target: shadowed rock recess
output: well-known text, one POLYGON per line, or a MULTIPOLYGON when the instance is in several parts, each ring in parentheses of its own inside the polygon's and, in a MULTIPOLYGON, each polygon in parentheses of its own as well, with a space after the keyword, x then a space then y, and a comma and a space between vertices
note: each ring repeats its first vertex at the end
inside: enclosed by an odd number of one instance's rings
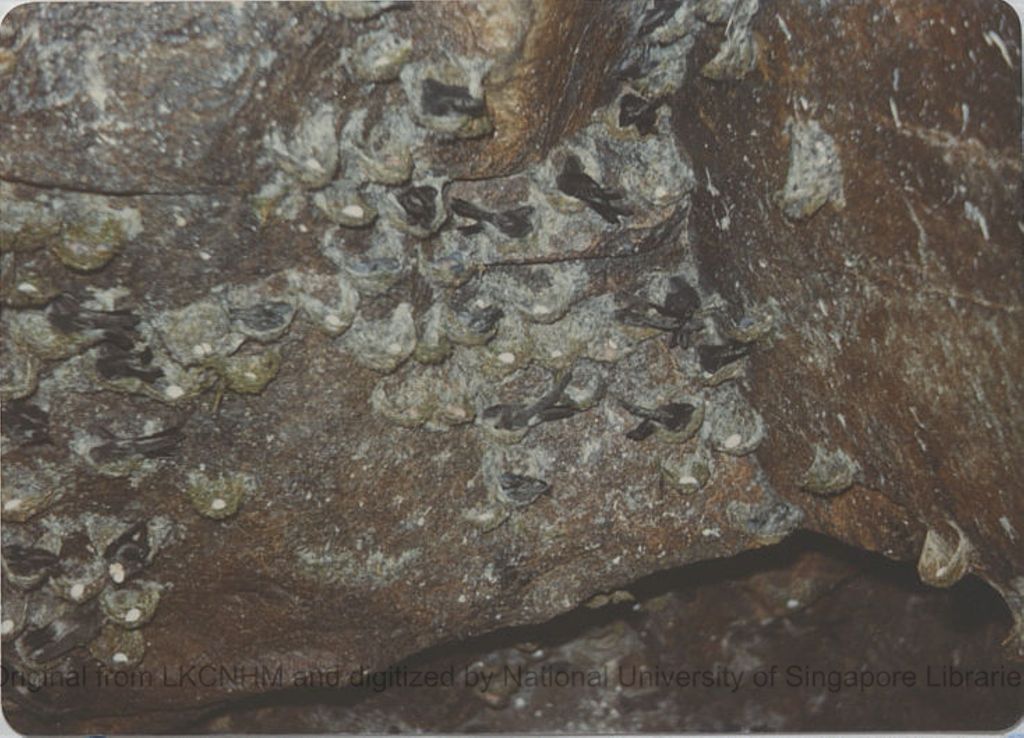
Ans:
POLYGON ((1024 654, 1024 341, 1024 271, 1019 24, 1010 7, 991 1, 497 0, 477 3, 59 4, 16 7, 0 27, 0 240, 4 715, 19 731, 56 733, 195 731, 612 731, 1004 728, 1024 713, 1020 686, 921 687, 929 665, 1019 675, 1024 654), (395 666, 494 673, 526 665, 541 674, 608 669, 609 684, 374 689, 292 684, 293 673, 383 672, 395 666), (850 671, 917 670, 917 689, 629 685, 633 670, 696 669, 752 673, 776 665, 850 671), (207 665, 217 677, 180 679, 180 670, 207 665), (156 684, 117 685, 115 677, 148 674, 156 684), (281 668, 284 682, 250 677, 281 668))

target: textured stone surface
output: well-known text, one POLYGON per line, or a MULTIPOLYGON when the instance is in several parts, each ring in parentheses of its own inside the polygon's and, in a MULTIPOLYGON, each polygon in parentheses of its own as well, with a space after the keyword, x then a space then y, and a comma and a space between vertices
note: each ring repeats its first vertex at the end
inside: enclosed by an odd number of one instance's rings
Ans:
MULTIPOLYGON (((772 544, 801 527, 913 564, 926 583, 943 587, 972 572, 1000 591, 1016 623, 1007 644, 1019 656, 1024 608, 1024 503, 1016 477, 1024 435, 1020 374, 1022 298, 1019 30, 1010 10, 987 3, 817 4, 714 0, 667 5, 528 2, 513 3, 89 6, 22 6, 4 21, 0 43, 3 353, 4 662, 20 669, 191 664, 385 667, 422 650, 510 627, 540 624, 660 571, 772 544)), ((17 727, 66 732, 173 729, 262 690, 218 685, 112 693, 87 689, 5 690, 5 712, 17 727)), ((977 637, 978 658, 994 659, 994 640, 977 637)))
POLYGON ((992 666, 990 647, 1010 622, 996 594, 975 579, 948 590, 929 589, 916 582, 913 571, 812 538, 797 537, 775 549, 692 566, 642 579, 629 587, 637 602, 574 612, 539 627, 506 630, 453 648, 433 649, 404 663, 410 669, 443 671, 452 664, 472 670, 538 674, 587 672, 607 666, 608 687, 563 687, 530 685, 493 688, 427 690, 393 688, 377 696, 366 688, 338 691, 294 690, 270 706, 253 706, 219 715, 190 727, 210 732, 287 731, 416 732, 543 732, 555 724, 574 732, 742 731, 847 730, 1005 729, 1019 718, 1022 702, 1018 689, 1008 688, 988 690, 922 686, 928 666, 947 663, 952 656, 964 664, 992 666), (827 690, 828 686, 810 686, 804 672, 780 675, 777 688, 751 688, 751 673, 775 664, 842 671, 860 670, 867 661, 875 671, 911 670, 921 677, 916 687, 827 690), (668 664, 692 670, 747 672, 747 681, 739 686, 640 686, 633 674, 668 664), (785 677, 804 680, 800 687, 785 687, 785 677))
POLYGON ((1021 552, 1018 521, 1024 513, 1018 474, 1022 431, 1020 361, 1022 240, 1019 59, 1003 55, 994 37, 1017 38, 1017 19, 987 3, 964 3, 951 10, 928 5, 835 6, 827 25, 842 32, 822 32, 823 17, 804 7, 764 20, 766 79, 753 76, 727 89, 699 79, 674 121, 683 140, 703 142, 690 147, 696 171, 705 170, 722 196, 695 195, 693 238, 709 280, 730 299, 775 300, 790 329, 779 334, 773 353, 753 356, 749 392, 773 428, 758 456, 779 491, 792 490, 812 461, 816 443, 842 448, 862 467, 857 489, 837 499, 805 496, 803 506, 818 529, 867 548, 903 558, 920 546, 920 525, 955 543, 959 535, 977 543, 970 567, 1019 603, 1021 552), (826 207, 807 223, 792 223, 771 203, 792 144, 783 125, 790 119, 820 120, 842 153, 845 206, 826 207), (784 363, 773 358, 775 350, 792 358, 784 363), (728 213, 727 230, 716 213, 728 213))

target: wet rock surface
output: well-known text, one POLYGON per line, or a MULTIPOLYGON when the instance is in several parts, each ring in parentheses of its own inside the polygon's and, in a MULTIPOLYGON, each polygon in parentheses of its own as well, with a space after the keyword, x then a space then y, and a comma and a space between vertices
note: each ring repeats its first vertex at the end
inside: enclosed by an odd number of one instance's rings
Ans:
MULTIPOLYGON (((429 649, 580 612, 662 571, 775 544, 802 528, 914 565, 925 583, 944 588, 973 573, 1000 593, 1006 606, 969 633, 970 656, 995 665, 1000 637, 1019 658, 1024 610, 1024 503, 1016 476, 1024 434, 1020 376, 1022 295, 1019 33, 1011 11, 982 2, 758 6, 758 2, 524 3, 204 5, 20 7, 4 20, 0 42, 2 256, 4 665, 21 670, 160 668, 199 663, 295 671, 329 663, 377 671, 429 649)), ((218 684, 162 689, 4 689, 5 712, 16 727, 38 731, 105 732, 253 726, 255 699, 280 700, 275 686, 218 684)), ((693 608, 701 632, 743 631, 714 658, 737 659, 751 643, 783 649, 778 617, 754 618, 762 605, 693 605, 683 590, 652 593, 639 587, 640 615, 603 623, 614 635, 571 633, 557 647, 641 659, 647 631, 686 648, 674 619, 693 608)), ((586 730, 837 727, 805 716, 808 696, 792 695, 775 711, 751 697, 746 718, 723 718, 716 708, 670 724, 615 706, 598 722, 574 723, 583 703, 561 705, 542 727, 586 730)), ((857 586, 926 623, 915 659, 948 637, 948 623, 932 613, 961 596, 902 590, 862 575, 857 586)), ((511 695, 485 695, 486 709, 445 725, 407 714, 403 726, 449 730, 524 730, 511 695)), ((326 709, 307 728, 384 730, 388 696, 362 705, 358 727, 326 709)), ((790 564, 784 589, 833 582, 838 564, 790 564)), ((863 598, 837 593, 821 614, 863 598)), ((735 585, 722 583, 707 597, 728 599, 735 585)), ((470 641, 489 660, 498 646, 470 641)))

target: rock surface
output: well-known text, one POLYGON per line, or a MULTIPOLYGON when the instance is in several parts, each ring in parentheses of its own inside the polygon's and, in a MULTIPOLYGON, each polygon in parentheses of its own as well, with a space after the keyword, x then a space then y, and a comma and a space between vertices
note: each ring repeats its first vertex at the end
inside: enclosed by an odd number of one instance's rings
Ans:
MULTIPOLYGON (((0 29, 0 201, 2 205, 4 665, 21 670, 281 665, 288 672, 320 665, 379 670, 428 648, 551 619, 662 570, 767 546, 802 528, 917 566, 923 582, 943 588, 975 573, 1000 592, 1014 620, 1007 644, 1012 656, 1024 656, 1024 501, 1017 476, 1023 444, 1020 33, 1011 10, 988 3, 772 4, 742 1, 519 3, 227 5, 39 5, 16 8, 0 29)), ((164 689, 4 689, 5 712, 17 729, 70 732, 169 731, 275 687, 219 683, 164 689)))
POLYGON ((1019 719, 1022 702, 1018 688, 969 689, 924 684, 929 669, 955 658, 962 664, 993 666, 990 644, 1001 637, 1009 620, 995 593, 975 579, 942 591, 921 586, 912 570, 799 534, 778 547, 661 573, 630 584, 637 601, 572 612, 542 626, 506 630, 450 648, 434 648, 402 663, 407 670, 442 673, 453 664, 472 673, 496 674, 489 688, 423 689, 394 687, 377 694, 365 686, 339 690, 304 688, 281 693, 271 704, 246 705, 193 724, 191 730, 223 733, 270 732, 362 732, 543 733, 553 725, 572 732, 785 731, 796 728, 827 731, 1007 729, 1019 719), (911 671, 921 678, 914 687, 830 688, 836 674, 813 676, 802 667, 845 673, 862 669, 867 661, 875 674, 911 671), (744 673, 741 684, 640 681, 668 664, 687 672, 744 673), (608 686, 562 687, 557 679, 607 668, 608 686), (753 673, 780 665, 775 688, 752 686, 753 673), (522 673, 523 687, 517 688, 515 678, 522 673))

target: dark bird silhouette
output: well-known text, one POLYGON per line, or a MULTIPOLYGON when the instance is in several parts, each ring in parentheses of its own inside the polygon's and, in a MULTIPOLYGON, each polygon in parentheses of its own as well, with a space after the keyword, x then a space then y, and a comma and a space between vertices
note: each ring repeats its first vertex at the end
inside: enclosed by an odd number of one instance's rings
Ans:
POLYGON ((604 188, 585 172, 579 158, 574 155, 568 155, 562 170, 556 179, 557 188, 567 195, 583 201, 609 223, 618 224, 620 216, 627 216, 632 213, 629 209, 614 202, 622 199, 623 195, 618 192, 604 188))
POLYGON ((691 336, 701 330, 702 326, 693 319, 701 304, 700 297, 696 290, 681 277, 676 276, 669 279, 669 290, 662 305, 660 305, 626 295, 623 299, 627 302, 626 307, 616 310, 615 317, 621 323, 637 327, 644 327, 671 333, 670 347, 679 346, 688 347, 691 336))
POLYGON ((665 24, 677 11, 681 5, 681 0, 654 0, 653 4, 643 15, 640 26, 638 30, 638 36, 644 36, 650 34, 659 27, 665 24))
POLYGON ((651 135, 656 131, 657 111, 661 104, 660 100, 649 101, 630 92, 621 97, 618 121, 620 127, 634 126, 641 135, 651 135))
POLYGON ((153 351, 147 347, 138 351, 123 346, 113 341, 105 341, 99 345, 99 355, 96 360, 96 368, 100 375, 107 379, 128 378, 136 378, 143 382, 152 384, 164 376, 163 370, 155 366, 151 366, 153 358, 153 351))
POLYGON ((60 561, 58 556, 52 552, 41 548, 12 544, 3 546, 2 552, 4 560, 7 566, 7 570, 16 576, 22 577, 47 576, 59 567, 60 561))
POLYGON ((700 307, 701 301, 698 292, 681 277, 675 276, 669 279, 669 290, 662 306, 655 306, 656 310, 665 316, 674 318, 681 322, 689 320, 700 307))
POLYGON ((492 406, 484 410, 483 417, 494 422, 494 427, 505 430, 515 430, 525 428, 541 422, 549 422, 566 419, 584 411, 565 392, 572 378, 572 370, 564 374, 556 383, 553 388, 536 401, 528 404, 501 404, 492 406))
POLYGON ((491 212, 477 206, 461 198, 452 198, 451 203, 452 212, 460 216, 477 222, 472 226, 465 226, 459 230, 469 235, 480 232, 484 222, 489 223, 506 235, 513 238, 520 238, 529 234, 532 229, 531 217, 535 208, 529 206, 523 206, 500 212, 491 212))
POLYGON ((90 457, 97 463, 104 463, 120 461, 135 456, 140 456, 153 459, 162 458, 170 458, 183 439, 183 435, 180 428, 172 427, 150 435, 123 439, 114 437, 106 429, 101 429, 100 434, 110 439, 105 443, 90 450, 90 457))
POLYGON ((47 310, 49 322, 62 333, 89 330, 99 330, 111 332, 130 331, 138 324, 139 318, 127 310, 100 311, 88 309, 82 306, 77 298, 68 293, 61 293, 51 302, 47 310))
POLYGON ((397 196, 397 201, 405 211, 409 222, 414 225, 429 228, 436 215, 436 207, 435 200, 438 194, 436 189, 430 186, 411 186, 397 196))
POLYGON ((5 406, 4 411, 0 416, 0 426, 5 434, 21 443, 28 445, 48 443, 50 439, 49 434, 49 413, 25 399, 9 400, 5 406))
POLYGON ((643 419, 640 425, 627 433, 626 437, 632 440, 641 441, 651 436, 656 430, 659 425, 673 432, 679 431, 689 423, 697 407, 687 403, 671 402, 652 410, 628 403, 622 402, 623 407, 632 414, 643 419))
POLYGON ((473 97, 467 87, 445 84, 436 80, 428 78, 422 82, 422 99, 424 111, 429 115, 442 116, 457 114, 478 117, 486 112, 484 101, 473 97))
POLYGON ((517 506, 526 506, 550 490, 550 484, 544 480, 524 475, 506 472, 501 474, 499 481, 502 491, 511 503, 517 506))

